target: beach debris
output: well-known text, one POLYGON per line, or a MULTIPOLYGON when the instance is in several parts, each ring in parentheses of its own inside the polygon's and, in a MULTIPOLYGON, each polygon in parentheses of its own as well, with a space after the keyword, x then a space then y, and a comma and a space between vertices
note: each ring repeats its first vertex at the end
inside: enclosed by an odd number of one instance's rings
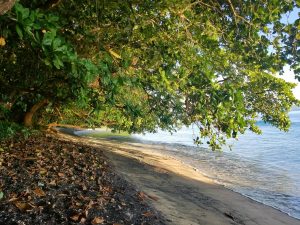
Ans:
POLYGON ((102 217, 95 217, 91 222, 92 225, 101 224, 104 222, 104 218, 102 217))
POLYGON ((1 172, 0 183, 0 224, 11 224, 15 221, 22 221, 26 224, 47 224, 51 225, 60 224, 146 224, 152 225, 157 224, 164 224, 161 216, 143 200, 150 198, 146 193, 137 191, 133 186, 119 176, 112 168, 110 163, 104 155, 102 149, 68 141, 59 140, 50 135, 39 135, 13 142, 1 142, 1 148, 7 149, 1 155, 2 161, 0 168, 1 172))
POLYGON ((80 214, 76 214, 72 216, 71 215, 70 219, 75 222, 77 222, 79 220, 80 214))
POLYGON ((155 201, 158 201, 160 199, 158 197, 151 195, 148 194, 147 196, 151 199, 155 201))
POLYGON ((25 211, 30 210, 32 209, 32 205, 29 204, 25 202, 21 202, 17 201, 13 203, 15 204, 14 205, 21 211, 25 211))
POLYGON ((35 192, 33 193, 39 197, 43 197, 46 196, 45 192, 41 189, 40 188, 36 188, 33 192, 35 192))
POLYGON ((143 201, 147 198, 149 198, 155 201, 157 201, 160 199, 158 197, 148 194, 147 194, 143 192, 138 192, 138 198, 142 201, 143 201))
POLYGON ((58 173, 59 178, 60 177, 64 177, 65 176, 64 173, 58 173))
POLYGON ((143 192, 138 192, 138 198, 142 201, 144 201, 146 199, 147 195, 143 192))
POLYGON ((153 213, 149 211, 145 212, 142 214, 142 215, 146 217, 149 217, 153 215, 153 213))

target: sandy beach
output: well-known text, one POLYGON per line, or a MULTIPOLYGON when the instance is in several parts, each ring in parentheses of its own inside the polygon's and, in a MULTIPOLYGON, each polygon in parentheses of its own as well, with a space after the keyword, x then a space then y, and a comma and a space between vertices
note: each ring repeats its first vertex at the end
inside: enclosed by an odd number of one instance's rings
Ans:
POLYGON ((59 138, 71 140, 77 142, 83 142, 89 145, 100 147, 111 161, 114 166, 116 171, 140 190, 143 197, 149 201, 166 219, 168 224, 191 225, 201 224, 212 225, 234 224, 249 225, 300 225, 300 220, 295 219, 271 207, 259 203, 215 183, 193 168, 144 144, 132 143, 123 143, 84 137, 78 137, 62 134, 58 134, 59 138))

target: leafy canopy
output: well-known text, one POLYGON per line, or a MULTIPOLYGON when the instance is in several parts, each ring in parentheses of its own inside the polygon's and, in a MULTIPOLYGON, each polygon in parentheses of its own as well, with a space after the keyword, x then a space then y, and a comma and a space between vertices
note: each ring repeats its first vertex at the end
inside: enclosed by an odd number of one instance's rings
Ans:
POLYGON ((287 113, 293 104, 299 104, 292 93, 293 84, 286 82, 276 75, 283 72, 284 66, 288 65, 300 81, 300 68, 299 64, 300 22, 298 17, 292 24, 282 23, 282 17, 300 8, 299 1, 266 0, 262 1, 216 0, 177 0, 171 1, 153 0, 73 1, 34 1, 20 0, 11 11, 0 17, 0 72, 1 120, 20 121, 28 112, 35 113, 39 102, 46 100, 48 104, 39 110, 35 119, 37 123, 43 124, 52 122, 69 123, 93 126, 103 125, 119 130, 134 132, 155 131, 159 128, 172 131, 184 125, 197 124, 200 130, 198 142, 204 137, 208 137, 210 146, 215 149, 225 142, 225 138, 234 137, 248 129, 260 133, 259 128, 255 124, 257 116, 261 115, 263 120, 283 130, 287 130, 290 124, 287 113))

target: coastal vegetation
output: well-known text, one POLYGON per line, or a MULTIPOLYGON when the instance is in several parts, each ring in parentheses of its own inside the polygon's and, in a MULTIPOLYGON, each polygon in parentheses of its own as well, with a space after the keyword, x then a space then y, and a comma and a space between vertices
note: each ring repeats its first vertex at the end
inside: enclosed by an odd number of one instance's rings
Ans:
MULTIPOLYGON (((261 133, 257 123, 258 118, 284 131, 289 130, 290 122, 288 112, 300 106, 292 91, 296 84, 285 82, 280 76, 289 68, 300 82, 300 37, 299 0, 266 0, 260 1, 238 0, 4 0, 0 1, 0 224, 184 224, 298 224, 298 220, 226 189, 199 173, 198 169, 150 147, 103 140, 111 135, 110 131, 118 131, 117 137, 125 141, 131 133, 155 132, 161 130, 173 132, 184 126, 196 126, 200 129, 194 143, 201 144, 205 139, 213 150, 220 149, 228 138, 234 138, 248 130, 261 133), (90 133, 88 138, 71 136, 76 128, 93 128, 105 127, 101 133, 90 133)), ((264 170, 274 158, 265 157, 266 166, 253 166, 242 161, 243 167, 231 166, 222 158, 222 176, 233 183, 226 174, 226 169, 236 180, 242 177, 235 174, 247 174, 246 180, 251 182, 249 168, 267 174, 259 178, 271 184, 259 183, 259 189, 250 186, 256 194, 261 192, 271 201, 274 195, 278 202, 284 202, 292 207, 297 204, 297 194, 292 193, 288 183, 297 188, 297 182, 287 176, 290 168, 298 168, 289 160, 287 165, 280 157, 280 177, 264 170), (268 195, 268 186, 272 186, 272 194, 268 195), (282 183, 289 193, 282 192, 282 183), (277 183, 269 182, 278 178, 277 183), (276 183, 281 188, 275 189, 276 183)), ((279 148, 279 152, 295 152, 298 143, 289 141, 289 147, 279 148)), ((295 160, 297 155, 285 154, 286 158, 295 160)), ((250 151, 255 154, 260 150, 255 138, 256 151, 250 151)), ((208 162, 208 158, 202 161, 197 159, 197 164, 208 162)), ((273 148, 271 154, 281 157, 273 148)), ((284 209, 294 210, 283 205, 284 209)))
POLYGON ((177 0, 173 1, 139 0, 88 1, 40 0, 22 0, 18 1, 0 1, 7 6, 0 17, 0 115, 2 127, 10 127, 12 123, 38 127, 61 124, 69 124, 90 127, 106 126, 112 129, 138 133, 143 132, 154 132, 158 129, 174 131, 184 125, 198 124, 200 132, 195 142, 201 143, 202 138, 209 138, 208 144, 214 149, 225 143, 226 138, 233 138, 249 129, 257 133, 261 132, 255 123, 258 115, 265 121, 283 130, 287 130, 290 124, 288 113, 292 105, 299 105, 299 101, 293 96, 292 89, 295 85, 275 76, 283 72, 283 67, 288 66, 295 74, 296 78, 300 81, 300 30, 300 20, 286 21, 288 14, 300 8, 300 2, 295 0, 288 1, 274 0, 270 1, 200 0, 177 0))

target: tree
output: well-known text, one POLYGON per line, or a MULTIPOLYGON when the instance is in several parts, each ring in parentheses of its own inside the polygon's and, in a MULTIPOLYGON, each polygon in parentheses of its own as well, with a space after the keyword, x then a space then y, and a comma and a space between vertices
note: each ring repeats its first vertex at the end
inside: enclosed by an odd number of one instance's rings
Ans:
POLYGON ((9 10, 12 8, 15 3, 15 0, 0 0, 0 15, 4 14, 9 10))
POLYGON ((234 137, 248 129, 260 133, 255 123, 258 114, 262 115, 263 120, 283 130, 287 130, 290 124, 287 113, 293 104, 299 104, 292 93, 293 84, 286 82, 275 75, 283 72, 283 67, 288 65, 300 80, 299 54, 300 33, 299 31, 300 21, 298 17, 292 24, 283 23, 280 18, 300 6, 298 1, 243 1, 223 0, 215 1, 185 0, 163 1, 155 0, 99 1, 32 1, 22 0, 10 11, 0 18, 1 43, 0 52, 0 85, 2 116, 5 120, 22 122, 31 127, 33 117, 37 123, 64 122, 94 126, 106 125, 115 129, 133 132, 155 131, 159 128, 173 131, 184 125, 197 124, 200 130, 200 138, 209 137, 211 147, 216 148, 223 144, 226 137, 234 137))

